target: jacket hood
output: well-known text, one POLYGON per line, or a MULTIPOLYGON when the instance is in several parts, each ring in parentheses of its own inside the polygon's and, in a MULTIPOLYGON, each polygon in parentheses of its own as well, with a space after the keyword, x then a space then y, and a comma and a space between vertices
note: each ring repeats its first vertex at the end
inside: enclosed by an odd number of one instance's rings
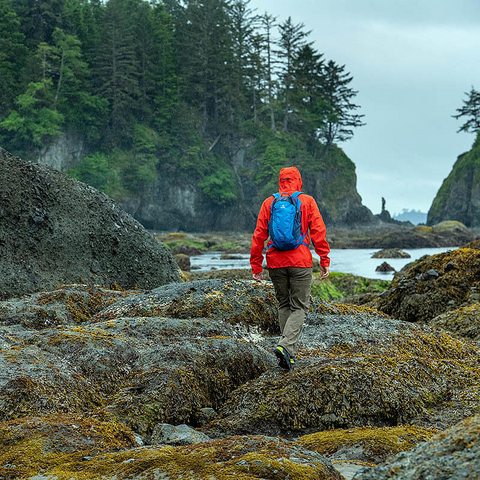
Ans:
POLYGON ((301 175, 299 171, 296 167, 288 167, 281 169, 279 176, 279 193, 286 193, 291 194, 297 191, 302 191, 302 180, 301 175))

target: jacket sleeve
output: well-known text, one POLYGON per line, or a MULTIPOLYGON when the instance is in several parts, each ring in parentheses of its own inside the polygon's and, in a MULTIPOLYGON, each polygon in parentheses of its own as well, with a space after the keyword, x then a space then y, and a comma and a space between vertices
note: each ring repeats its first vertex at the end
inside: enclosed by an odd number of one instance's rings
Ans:
POLYGON ((314 245, 315 251, 320 257, 320 265, 324 267, 329 267, 330 263, 330 258, 328 257, 330 250, 329 244, 326 240, 326 228, 315 200, 312 198, 309 221, 310 235, 312 241, 314 245))
POLYGON ((263 263, 263 251, 265 243, 269 235, 268 230, 268 223, 270 215, 269 208, 266 201, 264 201, 261 208, 257 221, 256 228, 253 235, 251 249, 250 262, 253 274, 260 273, 263 271, 262 265, 263 263))

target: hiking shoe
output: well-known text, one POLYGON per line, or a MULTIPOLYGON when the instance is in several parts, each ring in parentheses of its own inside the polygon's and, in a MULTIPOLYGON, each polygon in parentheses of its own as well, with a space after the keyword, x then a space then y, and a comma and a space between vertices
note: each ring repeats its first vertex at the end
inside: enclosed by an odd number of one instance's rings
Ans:
MULTIPOLYGON (((291 357, 286 349, 280 346, 277 346, 274 352, 277 357, 279 360, 279 366, 284 369, 289 371, 292 367, 291 357)), ((294 360, 293 363, 294 365, 294 360)))

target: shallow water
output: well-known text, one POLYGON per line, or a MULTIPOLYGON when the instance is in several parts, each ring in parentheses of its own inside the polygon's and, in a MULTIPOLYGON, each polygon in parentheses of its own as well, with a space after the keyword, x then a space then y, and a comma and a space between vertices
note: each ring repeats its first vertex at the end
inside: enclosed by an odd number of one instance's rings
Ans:
MULTIPOLYGON (((387 273, 375 272, 376 267, 385 261, 398 271, 405 265, 425 255, 431 255, 448 251, 455 247, 445 247, 441 248, 404 249, 404 251, 410 254, 412 258, 406 259, 378 259, 370 257, 380 249, 332 249, 330 253, 331 264, 330 269, 333 272, 338 272, 349 273, 368 278, 378 278, 388 280, 393 279, 393 272, 387 273)), ((208 271, 213 269, 243 269, 250 268, 249 260, 250 254, 234 254, 239 259, 224 260, 220 260, 221 252, 211 252, 191 257, 191 265, 200 268, 192 271, 208 271)), ((318 259, 318 255, 313 252, 313 256, 318 259)))

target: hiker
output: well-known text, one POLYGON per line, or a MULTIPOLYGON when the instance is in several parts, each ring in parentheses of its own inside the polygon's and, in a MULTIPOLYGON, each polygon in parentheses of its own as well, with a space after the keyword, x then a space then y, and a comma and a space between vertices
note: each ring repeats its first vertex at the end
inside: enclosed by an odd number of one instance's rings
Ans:
POLYGON ((279 360, 279 366, 287 370, 293 370, 299 341, 309 305, 312 280, 312 256, 309 247, 311 237, 316 252, 320 257, 321 280, 328 278, 330 261, 328 256, 330 248, 326 240, 326 228, 314 198, 301 192, 303 182, 299 171, 295 166, 281 169, 279 177, 279 193, 268 197, 262 204, 252 240, 250 262, 254 279, 258 282, 263 281, 263 250, 266 239, 270 236, 267 246, 266 259, 269 275, 273 283, 279 306, 278 317, 281 334, 281 338, 274 352, 279 360), (291 212, 290 216, 285 212, 291 212), (300 211, 298 216, 298 206, 300 211), (296 218, 292 219, 293 214, 296 218))

